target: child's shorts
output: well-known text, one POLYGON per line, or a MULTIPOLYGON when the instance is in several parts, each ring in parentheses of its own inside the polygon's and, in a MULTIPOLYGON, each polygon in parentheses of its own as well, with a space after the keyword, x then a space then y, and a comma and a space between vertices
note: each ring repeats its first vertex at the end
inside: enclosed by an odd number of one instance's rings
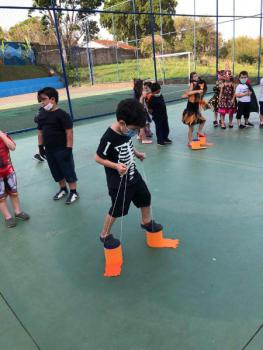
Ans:
POLYGON ((243 115, 245 119, 248 119, 250 115, 250 102, 238 102, 237 109, 236 119, 241 119, 242 115, 243 115))
POLYGON ((111 198, 112 204, 108 214, 115 218, 127 215, 131 202, 138 208, 146 207, 150 206, 151 202, 151 195, 143 179, 141 178, 134 184, 126 187, 126 195, 124 199, 125 181, 124 177, 121 187, 117 198, 118 188, 109 189, 109 194, 111 198))
POLYGON ((5 200, 8 195, 12 196, 16 196, 18 195, 17 188, 17 180, 15 172, 13 172, 4 177, 0 177, 0 201, 1 201, 5 200))

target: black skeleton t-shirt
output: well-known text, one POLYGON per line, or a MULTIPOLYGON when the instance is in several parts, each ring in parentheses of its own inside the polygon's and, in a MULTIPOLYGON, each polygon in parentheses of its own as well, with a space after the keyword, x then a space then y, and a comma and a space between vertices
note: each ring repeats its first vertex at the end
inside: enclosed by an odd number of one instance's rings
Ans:
MULTIPOLYGON (((102 158, 110 161, 116 163, 120 163, 124 164, 128 167, 127 178, 127 186, 131 185, 135 183, 140 179, 140 175, 136 168, 134 157, 134 149, 132 141, 130 137, 119 134, 110 128, 109 127, 102 137, 99 145, 97 151, 97 155, 102 158)), ((105 167, 107 182, 109 188, 117 188, 120 183, 121 177, 117 170, 111 168, 105 167)))

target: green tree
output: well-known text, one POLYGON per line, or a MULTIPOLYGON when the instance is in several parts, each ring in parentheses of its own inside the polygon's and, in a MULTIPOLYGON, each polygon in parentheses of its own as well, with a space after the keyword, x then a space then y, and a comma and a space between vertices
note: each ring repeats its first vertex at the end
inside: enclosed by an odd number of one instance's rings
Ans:
MULTIPOLYGON (((151 33, 150 26, 150 16, 147 14, 136 15, 128 14, 101 14, 100 19, 100 24, 112 34, 116 40, 129 41, 135 40, 135 20, 136 18, 137 36, 139 39, 143 38, 151 33)), ((155 16, 155 32, 160 32, 161 26, 161 20, 162 24, 163 33, 174 32, 174 22, 172 16, 161 16, 155 16)), ((117 4, 121 2, 118 0, 109 0, 104 3, 104 10, 110 9, 118 11, 133 11, 133 6, 131 1, 115 6, 117 4)), ((174 13, 177 5, 177 0, 162 0, 162 12, 174 13)), ((150 12, 150 2, 145 0, 134 0, 136 12, 150 12)), ((159 0, 153 0, 153 12, 160 12, 159 4, 159 0)), ((173 35, 167 37, 172 40, 173 35)))
POLYGON ((5 33, 2 27, 0 25, 0 40, 3 40, 5 36, 5 33))
MULTIPOLYGON (((209 18, 204 17, 196 20, 196 46, 197 54, 199 57, 203 55, 215 55, 216 45, 216 37, 215 24, 213 20, 209 18)), ((175 49, 177 52, 184 51, 194 51, 194 19, 190 17, 177 17, 175 20, 175 28, 177 33, 175 41, 175 49)), ((219 33, 219 48, 223 47, 223 41, 221 33, 219 33)))
POLYGON ((45 27, 39 17, 32 17, 18 23, 9 29, 8 34, 8 41, 14 41, 23 42, 27 41, 31 43, 39 43, 43 45, 51 44, 55 44, 56 40, 54 32, 45 27))
MULTIPOLYGON (((156 54, 160 54, 162 53, 162 49, 164 49, 165 52, 171 52, 172 50, 172 46, 164 39, 159 35, 155 35, 155 40, 154 38, 156 54)), ((152 55, 152 38, 151 36, 147 36, 140 41, 140 51, 144 57, 151 57, 152 55)))
MULTIPOLYGON (((70 50, 67 49, 77 44, 80 38, 85 35, 85 26, 82 20, 84 19, 88 19, 89 17, 87 13, 80 12, 76 11, 83 8, 96 9, 102 4, 102 0, 37 0, 33 0, 33 7, 45 7, 48 9, 40 12, 42 16, 41 20, 44 27, 55 32, 55 25, 52 8, 53 2, 56 6, 73 10, 75 10, 70 12, 57 12, 58 24, 58 29, 60 34, 63 52, 64 59, 66 63, 70 62, 70 50)), ((96 21, 89 19, 89 23, 90 33, 91 37, 95 37, 99 30, 98 26, 96 21)))
MULTIPOLYGON (((258 58, 259 40, 259 38, 253 38, 245 36, 240 36, 235 39, 235 50, 236 60, 240 63, 247 63, 252 64, 256 62, 258 58)), ((228 41, 224 43, 224 50, 227 50, 227 57, 231 59, 232 58, 232 54, 233 40, 228 40, 228 41)))

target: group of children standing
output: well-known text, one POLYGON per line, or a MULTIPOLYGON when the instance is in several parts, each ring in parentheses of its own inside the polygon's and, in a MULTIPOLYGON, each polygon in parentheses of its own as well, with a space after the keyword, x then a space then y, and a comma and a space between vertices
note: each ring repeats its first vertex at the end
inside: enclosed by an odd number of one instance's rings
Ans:
MULTIPOLYGON (((210 108, 214 111, 214 127, 218 127, 220 123, 221 129, 226 129, 226 116, 229 115, 229 122, 228 126, 231 130, 233 127, 233 118, 235 113, 239 129, 255 126, 249 120, 250 112, 259 112, 257 98, 248 78, 248 71, 241 71, 238 78, 238 82, 236 84, 230 70, 227 68, 218 72, 218 79, 214 88, 214 95, 207 103, 204 99, 204 96, 207 90, 205 81, 203 81, 195 71, 190 74, 190 84, 188 89, 183 96, 188 98, 187 106, 183 113, 183 123, 189 126, 188 139, 188 146, 191 147, 192 137, 193 137, 194 125, 198 124, 199 126, 197 133, 197 136, 202 136, 202 130, 206 120, 200 111, 210 108), (242 123, 242 115, 244 118, 244 123, 242 123), (220 116, 219 123, 218 121, 218 116, 220 116)), ((263 78, 261 81, 260 112, 260 123, 259 127, 263 128, 263 78)))

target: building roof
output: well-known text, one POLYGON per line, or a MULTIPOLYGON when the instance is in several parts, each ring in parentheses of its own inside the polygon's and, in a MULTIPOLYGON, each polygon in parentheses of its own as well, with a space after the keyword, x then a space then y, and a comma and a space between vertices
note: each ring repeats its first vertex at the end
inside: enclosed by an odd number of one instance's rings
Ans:
POLYGON ((135 51, 136 49, 136 48, 132 46, 120 41, 106 40, 94 40, 89 44, 93 43, 99 45, 101 45, 101 47, 109 48, 112 47, 116 47, 121 48, 125 50, 131 50, 135 51))

